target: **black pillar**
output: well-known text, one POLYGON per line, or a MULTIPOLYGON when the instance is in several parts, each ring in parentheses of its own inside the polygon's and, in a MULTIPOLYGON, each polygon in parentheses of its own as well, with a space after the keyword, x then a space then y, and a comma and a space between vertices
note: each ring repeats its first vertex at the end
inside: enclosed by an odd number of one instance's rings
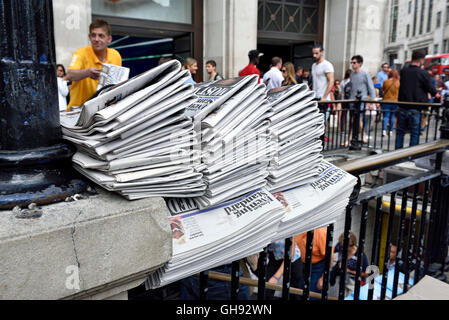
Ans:
POLYGON ((6 209, 18 205, 23 206, 32 202, 43 204, 62 200, 68 196, 82 191, 86 186, 73 171, 70 161, 75 149, 61 140, 56 74, 56 65, 53 23, 52 0, 0 0, 0 169, 0 209, 6 209))

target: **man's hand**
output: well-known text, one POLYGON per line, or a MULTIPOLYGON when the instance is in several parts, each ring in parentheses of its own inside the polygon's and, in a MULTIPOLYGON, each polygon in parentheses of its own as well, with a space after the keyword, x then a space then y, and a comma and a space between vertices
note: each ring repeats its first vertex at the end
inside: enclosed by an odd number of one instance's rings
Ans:
POLYGON ((87 72, 88 77, 92 78, 94 80, 99 80, 100 76, 100 72, 101 73, 99 69, 93 68, 88 68, 90 69, 86 69, 86 74, 87 72))
POLYGON ((269 280, 268 282, 272 284, 278 284, 278 280, 273 277, 275 276, 272 276, 269 280))

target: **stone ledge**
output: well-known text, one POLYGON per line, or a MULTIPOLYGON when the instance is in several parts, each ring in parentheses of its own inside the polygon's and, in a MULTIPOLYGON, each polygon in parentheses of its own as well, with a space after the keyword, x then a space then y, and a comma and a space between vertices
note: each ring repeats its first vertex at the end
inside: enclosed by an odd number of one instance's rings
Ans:
POLYGON ((118 195, 98 189, 99 194, 79 201, 42 206, 43 214, 39 219, 16 219, 11 211, 0 211, 0 299, 58 299, 74 297, 98 296, 102 292, 143 278, 150 272, 168 261, 172 254, 171 232, 167 217, 167 209, 163 198, 152 198, 135 201, 127 201, 118 195), (79 275, 79 290, 77 286, 77 271, 79 275))

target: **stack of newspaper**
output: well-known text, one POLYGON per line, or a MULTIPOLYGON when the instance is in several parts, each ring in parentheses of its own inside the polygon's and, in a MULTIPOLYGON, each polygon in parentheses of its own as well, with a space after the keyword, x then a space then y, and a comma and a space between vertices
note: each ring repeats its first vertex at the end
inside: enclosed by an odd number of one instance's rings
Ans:
POLYGON ((266 88, 264 84, 258 84, 258 75, 251 76, 229 79, 197 85, 195 91, 198 100, 186 109, 186 115, 192 117, 195 124, 196 132, 201 135, 201 143, 197 147, 201 149, 201 169, 207 189, 204 196, 194 198, 200 208, 205 208, 234 198, 260 188, 266 185, 267 170, 268 164, 274 153, 274 145, 269 132, 270 105, 266 99, 266 88))
POLYGON ((166 265, 150 275, 146 282, 147 290, 163 286, 199 272, 238 260, 260 251, 271 242, 276 233, 280 221, 285 214, 285 209, 267 189, 262 188, 236 200, 205 210, 199 210, 191 199, 173 199, 166 202, 170 212, 169 221, 171 226, 173 239, 173 253, 172 258, 166 265))
POLYGON ((283 192, 273 194, 286 208, 286 214, 280 223, 276 240, 284 239, 293 235, 299 234, 325 226, 335 222, 337 217, 344 213, 352 192, 357 182, 356 178, 348 173, 326 161, 322 161, 319 167, 319 177, 311 183, 283 192))
POLYGON ((273 192, 285 190, 311 182, 317 176, 319 166, 323 158, 321 154, 322 148, 322 143, 320 138, 324 133, 324 122, 323 115, 319 113, 317 102, 313 101, 314 97, 314 92, 309 90, 306 84, 300 84, 292 86, 273 89, 268 92, 268 100, 272 108, 272 114, 269 118, 271 122, 270 129, 276 144, 277 151, 269 166, 268 189, 273 192))
POLYGON ((205 189, 201 173, 196 172, 191 164, 196 159, 191 146, 196 145, 192 120, 184 115, 185 109, 195 101, 192 85, 183 85, 190 75, 188 71, 181 71, 180 63, 174 60, 161 65, 129 80, 109 88, 96 97, 86 102, 79 113, 69 113, 61 116, 61 123, 64 138, 74 143, 79 150, 73 157, 74 167, 80 172, 109 191, 115 191, 132 200, 152 196, 192 197, 202 195, 205 189))

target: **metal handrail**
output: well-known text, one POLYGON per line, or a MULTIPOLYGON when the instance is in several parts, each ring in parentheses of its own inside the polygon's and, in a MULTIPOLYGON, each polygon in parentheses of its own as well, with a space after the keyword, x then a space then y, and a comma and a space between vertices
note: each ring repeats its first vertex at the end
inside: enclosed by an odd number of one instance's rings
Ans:
POLYGON ((444 106, 440 103, 418 102, 391 101, 383 100, 372 100, 364 99, 366 100, 351 99, 348 99, 344 100, 336 100, 322 101, 318 101, 318 104, 325 104, 346 103, 362 103, 383 104, 392 104, 401 105, 416 106, 437 107, 442 107, 444 106))

